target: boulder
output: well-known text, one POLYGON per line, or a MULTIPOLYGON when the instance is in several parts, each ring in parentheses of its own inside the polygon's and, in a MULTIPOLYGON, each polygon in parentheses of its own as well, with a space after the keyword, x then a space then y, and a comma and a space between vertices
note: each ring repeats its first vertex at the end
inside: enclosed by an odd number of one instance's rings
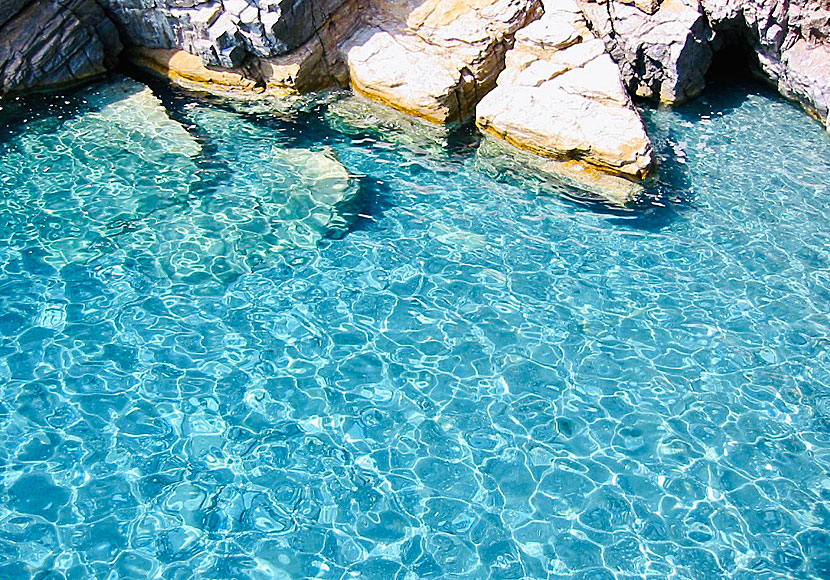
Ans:
POLYGON ((367 18, 369 24, 345 45, 352 88, 361 94, 407 113, 441 124, 448 124, 471 118, 480 99, 495 86, 496 79, 504 66, 504 55, 511 46, 515 33, 540 15, 541 3, 537 0, 372 0, 367 18))
POLYGON ((0 94, 64 85, 104 73, 117 59, 121 46, 116 28, 94 0, 11 0, 5 1, 0 18, 0 94))
POLYGON ((114 251, 131 251, 131 242, 137 242, 134 247, 146 247, 149 229, 142 222, 153 220, 159 208, 181 207, 172 197, 178 192, 187 191, 199 178, 195 158, 201 153, 201 146, 183 126, 169 117, 161 101, 144 85, 128 79, 93 85, 67 98, 76 112, 63 119, 46 116, 31 123, 49 125, 49 131, 32 124, 17 137, 18 144, 4 161, 1 178, 11 180, 26 176, 21 188, 38 193, 48 220, 36 222, 48 263, 59 269, 70 263, 85 263, 114 251))
POLYGON ((499 78, 497 87, 482 100, 477 109, 476 123, 481 130, 520 148, 561 161, 578 162, 599 170, 637 180, 643 179, 653 170, 654 160, 651 144, 642 121, 623 85, 618 67, 607 53, 604 45, 589 29, 578 6, 571 0, 546 1, 544 16, 516 34, 515 47, 507 53, 506 68, 499 78))
POLYGON ((214 93, 254 93, 261 92, 261 87, 257 80, 249 77, 243 71, 207 67, 199 57, 183 50, 137 47, 127 49, 127 56, 133 64, 146 71, 156 73, 184 87, 194 89, 201 89, 214 93))

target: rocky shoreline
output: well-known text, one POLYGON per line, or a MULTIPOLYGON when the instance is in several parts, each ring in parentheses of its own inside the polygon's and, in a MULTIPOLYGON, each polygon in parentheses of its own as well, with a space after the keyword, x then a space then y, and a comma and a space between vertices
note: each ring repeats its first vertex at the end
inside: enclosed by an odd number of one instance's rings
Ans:
POLYGON ((0 15, 0 94, 54 87, 90 78, 116 67, 119 57, 187 87, 240 96, 287 95, 346 85, 370 99, 435 124, 450 125, 474 121, 481 131, 507 148, 515 146, 539 158, 539 168, 578 181, 616 201, 626 201, 656 170, 651 144, 631 97, 651 99, 670 105, 692 99, 703 90, 711 63, 729 53, 742 56, 742 66, 765 79, 828 126, 830 110, 830 7, 825 0, 793 0, 784 4, 767 0, 393 0, 9 0, 0 15))

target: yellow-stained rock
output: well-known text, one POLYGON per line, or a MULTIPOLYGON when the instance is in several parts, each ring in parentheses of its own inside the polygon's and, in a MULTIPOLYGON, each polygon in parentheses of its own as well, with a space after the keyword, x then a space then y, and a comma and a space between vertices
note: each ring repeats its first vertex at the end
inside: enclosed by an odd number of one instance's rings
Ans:
POLYGON ((501 139, 488 135, 482 141, 477 151, 476 164, 480 169, 497 177, 511 176, 530 188, 535 181, 545 191, 560 191, 565 195, 585 201, 597 201, 620 207, 628 205, 642 197, 645 191, 644 183, 636 182, 621 176, 609 173, 590 164, 577 160, 560 160, 535 154, 523 149, 519 149, 501 139))
POLYGON ((191 88, 205 89, 216 92, 261 92, 257 87, 257 82, 238 71, 205 67, 200 58, 183 50, 178 50, 139 48, 131 48, 127 53, 128 57, 132 63, 144 69, 161 75, 181 85, 191 88))
POLYGON ((651 145, 642 121, 623 86, 618 67, 607 53, 603 44, 588 28, 577 5, 571 0, 546 1, 544 16, 516 34, 515 46, 507 55, 505 70, 498 79, 498 86, 483 99, 477 109, 477 124, 481 130, 528 151, 561 161, 575 161, 601 171, 636 180, 644 179, 653 169, 654 161, 651 145))

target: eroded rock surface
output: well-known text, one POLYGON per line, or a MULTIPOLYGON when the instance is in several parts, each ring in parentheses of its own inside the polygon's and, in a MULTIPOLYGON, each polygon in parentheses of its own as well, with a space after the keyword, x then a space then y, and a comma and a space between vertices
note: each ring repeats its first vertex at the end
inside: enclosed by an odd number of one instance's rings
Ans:
MULTIPOLYGON (((286 44, 269 33, 256 47, 249 47, 249 43, 234 44, 230 56, 222 57, 216 42, 209 40, 210 30, 196 24, 202 21, 193 16, 195 9, 189 9, 178 15, 186 24, 164 17, 160 21, 182 38, 172 38, 164 42, 132 39, 133 45, 128 50, 129 57, 135 64, 163 75, 187 87, 227 93, 260 93, 283 94, 314 91, 348 83, 348 74, 338 47, 358 29, 366 0, 341 0, 332 13, 318 14, 313 19, 322 18, 305 42, 285 53, 286 44)), ((299 17, 283 11, 269 12, 264 4, 257 14, 261 26, 253 28, 262 32, 262 26, 276 18, 275 30, 281 30, 287 26, 286 22, 299 17)), ((213 6, 211 14, 224 14, 226 9, 213 6)), ((148 34, 143 28, 140 34, 148 34)), ((158 19, 150 19, 151 24, 158 19)))
POLYGON ((514 47, 507 55, 505 70, 498 79, 498 86, 483 99, 477 109, 477 124, 481 129, 523 149, 563 161, 581 161, 603 170, 642 180, 651 170, 654 163, 651 145, 641 119, 623 85, 618 67, 606 52, 604 44, 589 30, 578 6, 570 0, 546 1, 544 16, 517 33, 514 47))
POLYGON ((234 68, 243 65, 248 57, 270 58, 285 54, 301 46, 319 32, 326 25, 331 15, 347 0, 101 0, 113 15, 126 38, 133 44, 147 48, 182 49, 200 57, 206 65, 234 68))
POLYGON ((612 55, 621 68, 625 82, 632 94, 656 98, 665 103, 681 102, 700 93, 705 86, 704 77, 711 63, 712 51, 710 44, 712 33, 707 20, 696 0, 667 0, 633 4, 608 0, 582 0, 581 5, 594 28, 604 39, 612 55))
POLYGON ((0 94, 62 85, 101 74, 114 63, 121 49, 117 30, 98 4, 93 0, 3 0, 0 10, 0 94))
POLYGON ((626 83, 631 93, 669 103, 680 102, 698 94, 705 86, 705 77, 713 58, 719 50, 737 47, 751 52, 758 62, 757 73, 772 81, 783 95, 801 102, 805 108, 826 122, 830 107, 830 7, 825 0, 794 0, 787 2, 768 0, 651 0, 647 1, 613 0, 578 0, 593 27, 604 40, 615 60, 620 64, 626 83))
POLYGON ((348 66, 353 88, 360 93, 398 109, 434 122, 444 124, 470 118, 477 103, 494 85, 504 65, 504 55, 511 46, 514 34, 541 14, 539 0, 372 0, 367 20, 369 25, 346 45, 348 66))

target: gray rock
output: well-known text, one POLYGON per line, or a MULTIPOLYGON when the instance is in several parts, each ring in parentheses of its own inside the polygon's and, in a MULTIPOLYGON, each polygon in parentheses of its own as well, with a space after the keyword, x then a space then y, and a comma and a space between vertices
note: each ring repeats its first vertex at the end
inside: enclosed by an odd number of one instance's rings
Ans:
POLYGON ((11 0, 12 10, 4 12, 0 19, 0 94, 61 85, 101 74, 113 65, 121 49, 117 29, 98 4, 93 0, 11 0))
POLYGON ((739 2, 735 0, 702 0, 701 4, 716 34, 714 47, 718 48, 719 37, 726 33, 739 34, 747 44, 757 54, 761 74, 775 84, 781 94, 799 102, 809 111, 825 121, 830 111, 830 4, 825 0, 794 0, 784 3, 767 0, 754 0, 747 2, 739 2))
POLYGON ((730 42, 742 43, 758 56, 759 74, 772 82, 783 95, 798 101, 809 111, 825 121, 830 111, 830 4, 825 0, 793 0, 786 2, 766 0, 579 0, 585 14, 621 68, 625 81, 631 93, 669 103, 682 102, 703 90, 705 76, 715 54, 730 42))
POLYGON ((7 22, 25 7, 29 2, 29 0, 6 0, 4 3, 3 9, 0 13, 0 26, 4 25, 7 22))
POLYGON ((234 68, 243 64, 248 56, 267 58, 283 55, 299 47, 317 34, 337 8, 344 4, 345 0, 100 0, 113 16, 127 41, 142 48, 182 49, 199 56, 206 65, 234 68))
POLYGON ((698 94, 705 86, 704 77, 711 63, 712 49, 710 45, 713 35, 708 22, 696 0, 666 0, 649 4, 650 12, 636 5, 610 0, 582 0, 581 5, 594 28, 604 40, 612 56, 620 66, 627 86, 632 94, 649 98, 656 98, 665 103, 680 102, 698 94))

